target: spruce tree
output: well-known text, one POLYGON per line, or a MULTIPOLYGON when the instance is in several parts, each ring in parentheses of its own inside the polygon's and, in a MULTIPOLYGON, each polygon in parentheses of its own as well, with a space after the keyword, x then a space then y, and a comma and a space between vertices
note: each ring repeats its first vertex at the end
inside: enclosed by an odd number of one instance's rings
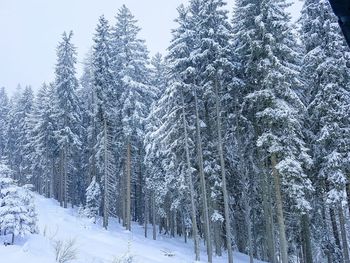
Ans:
POLYGON ((53 96, 54 91, 52 85, 43 84, 41 88, 38 92, 34 103, 33 110, 30 117, 29 124, 30 129, 27 135, 29 139, 28 145, 31 150, 31 152, 27 154, 27 158, 31 160, 31 167, 33 175, 31 181, 35 187, 35 190, 48 197, 53 197, 55 188, 53 167, 55 166, 56 152, 57 144, 54 132, 56 128, 54 117, 53 108, 54 103, 53 96))
POLYGON ((86 200, 85 213, 89 218, 93 218, 95 224, 96 222, 96 218, 98 214, 101 203, 101 191, 99 183, 97 182, 95 177, 93 177, 91 182, 87 189, 86 190, 86 200))
POLYGON ((97 125, 93 128, 97 136, 97 139, 94 151, 96 156, 92 157, 97 159, 100 172, 103 176, 103 225, 106 229, 108 225, 108 219, 111 209, 111 198, 110 194, 114 190, 110 188, 113 183, 113 153, 112 149, 113 137, 112 130, 115 126, 116 104, 116 94, 112 72, 111 59, 111 42, 108 21, 101 15, 96 31, 94 42, 92 57, 92 77, 94 93, 94 98, 95 108, 93 113, 94 119, 92 125, 97 125))
MULTIPOLYGON (((338 27, 336 18, 333 14, 329 2, 321 0, 309 0, 304 3, 301 19, 301 37, 305 52, 302 67, 302 74, 305 85, 304 92, 308 106, 308 112, 307 117, 309 121, 308 129, 314 164, 312 171, 313 179, 318 194, 316 195, 314 217, 317 222, 322 222, 322 227, 314 231, 314 240, 322 244, 320 252, 330 260, 340 261, 342 256, 344 261, 349 261, 349 255, 346 235, 341 223, 344 219, 343 203, 345 191, 349 200, 350 193, 348 181, 348 152, 350 141, 347 135, 350 131, 350 124, 349 120, 350 110, 349 104, 350 98, 350 90, 348 86, 349 70, 346 64, 349 56, 349 50, 338 27), (342 246, 338 237, 337 214, 339 221, 340 232, 342 236, 342 246), (331 224, 329 227, 326 218, 327 210, 330 216, 331 224), (342 255, 338 253, 342 248, 342 255), (330 234, 327 229, 332 229, 330 234)), ((321 256, 316 254, 319 261, 321 256)))
POLYGON ((0 90, 0 127, 2 127, 1 131, 0 132, 0 158, 5 155, 6 140, 7 136, 6 135, 6 128, 8 124, 8 120, 9 116, 8 117, 9 111, 9 99, 7 95, 6 91, 4 87, 1 87, 0 90))
MULTIPOLYGON (((290 17, 286 10, 288 4, 284 1, 265 1, 253 2, 239 1, 236 10, 236 20, 235 34, 242 36, 241 40, 237 38, 236 49, 242 61, 242 73, 245 85, 242 91, 243 96, 242 115, 254 129, 255 133, 254 138, 260 157, 264 157, 266 166, 271 174, 267 182, 272 181, 279 234, 279 246, 282 263, 288 262, 288 249, 285 212, 286 205, 294 207, 299 214, 308 213, 311 207, 306 195, 313 190, 311 183, 304 170, 310 166, 311 162, 304 140, 302 117, 306 109, 297 95, 301 83, 298 78, 299 66, 299 50, 290 23, 290 17), (252 24, 251 17, 255 17, 252 24)), ((275 262, 272 248, 270 244, 270 260, 275 262)))
MULTIPOLYGON (((153 89, 149 84, 148 52, 144 42, 138 36, 140 28, 136 25, 137 21, 127 7, 124 5, 120 8, 116 18, 116 23, 113 29, 112 36, 113 58, 113 71, 115 74, 115 83, 118 87, 119 103, 117 115, 120 117, 120 124, 122 128, 121 135, 118 142, 123 146, 121 150, 124 154, 121 158, 124 173, 122 177, 122 189, 125 189, 123 205, 125 213, 124 224, 128 230, 131 230, 131 189, 137 189, 137 191, 142 192, 142 186, 144 178, 143 172, 144 170, 143 160, 144 156, 144 147, 143 143, 144 131, 144 121, 148 114, 150 106, 155 95, 153 89)), ((134 211, 142 210, 142 200, 138 199, 134 201, 134 211)), ((143 221, 142 217, 134 220, 143 221)), ((134 196, 141 197, 134 193, 134 196)))
POLYGON ((81 144, 79 136, 80 126, 80 109, 79 100, 76 93, 78 85, 78 81, 76 77, 76 70, 75 66, 77 61, 76 56, 76 48, 71 42, 73 35, 73 31, 68 34, 65 31, 62 36, 62 40, 57 47, 57 62, 55 70, 55 90, 57 95, 56 99, 55 120, 57 123, 57 130, 55 130, 55 136, 58 144, 59 152, 59 169, 60 173, 59 184, 60 193, 59 198, 60 203, 66 208, 70 200, 74 206, 75 194, 72 190, 72 182, 78 174, 75 168, 75 164, 78 156, 77 153, 81 144))

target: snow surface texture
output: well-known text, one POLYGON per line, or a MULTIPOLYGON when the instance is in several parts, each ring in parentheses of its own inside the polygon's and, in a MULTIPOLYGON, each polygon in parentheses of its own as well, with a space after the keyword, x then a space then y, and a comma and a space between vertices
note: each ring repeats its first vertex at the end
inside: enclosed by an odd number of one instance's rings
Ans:
MULTIPOLYGON (((143 235, 144 231, 143 227, 137 224, 132 225, 133 232, 126 231, 120 226, 116 220, 111 220, 110 225, 108 230, 103 229, 100 224, 93 224, 88 219, 79 217, 76 209, 64 209, 60 207, 56 201, 35 194, 35 202, 38 214, 40 235, 31 235, 24 238, 16 238, 15 245, 11 246, 3 246, 4 237, 0 237, 0 248, 1 262, 12 263, 55 263, 54 243, 60 240, 65 241, 72 239, 76 239, 77 259, 68 262, 75 263, 111 263, 119 261, 112 261, 123 257, 128 251, 134 258, 133 262, 142 263, 192 263, 194 256, 192 244, 184 244, 184 240, 171 238, 162 235, 158 236, 158 240, 146 239, 143 235), (172 252, 168 256, 166 252, 172 252)), ((249 258, 246 255, 235 253, 234 263, 242 263, 249 262, 249 258)), ((214 258, 215 263, 227 262, 226 256, 214 258)), ((206 257, 205 252, 204 245, 202 244, 201 262, 205 262, 206 257)))

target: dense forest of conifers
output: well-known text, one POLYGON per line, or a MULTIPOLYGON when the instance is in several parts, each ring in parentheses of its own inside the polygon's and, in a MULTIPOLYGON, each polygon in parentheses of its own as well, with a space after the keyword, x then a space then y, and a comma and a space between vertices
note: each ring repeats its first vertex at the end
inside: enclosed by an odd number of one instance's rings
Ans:
POLYGON ((35 95, 30 87, 20 89, 9 99, 4 88, 0 89, 0 155, 14 172, 16 180, 21 184, 32 183, 37 192, 58 200, 62 206, 81 206, 88 217, 102 216, 104 228, 108 228, 109 217, 116 217, 130 231, 132 220, 144 225, 146 237, 156 239, 157 235, 180 236, 194 240, 194 258, 199 259, 199 244, 205 243, 209 262, 213 262, 213 255, 227 254, 232 263, 232 250, 249 254, 252 262, 254 257, 274 263, 301 262, 349 263, 348 226, 350 207, 350 71, 346 64, 350 55, 327 0, 306 0, 296 27, 290 23, 286 0, 238 0, 231 15, 223 0, 190 0, 188 5, 178 7, 177 27, 172 31, 172 39, 165 57, 157 54, 150 60, 145 42, 138 37, 140 29, 128 8, 123 6, 118 10, 115 21, 110 23, 101 15, 93 39, 93 46, 85 61, 83 75, 78 79, 76 72, 77 57, 72 33, 64 34, 58 46, 54 82, 43 85, 35 95))

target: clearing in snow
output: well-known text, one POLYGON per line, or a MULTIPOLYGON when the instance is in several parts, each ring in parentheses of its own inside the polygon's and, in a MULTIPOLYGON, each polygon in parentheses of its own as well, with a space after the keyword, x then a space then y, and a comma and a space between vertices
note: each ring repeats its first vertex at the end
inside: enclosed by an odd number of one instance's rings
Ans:
MULTIPOLYGON (((36 235, 32 235, 22 238, 17 238, 13 246, 0 245, 1 262, 14 263, 55 263, 55 251, 54 246, 58 241, 67 242, 73 240, 75 241, 76 259, 68 262, 75 263, 114 263, 127 254, 133 256, 134 262, 141 263, 189 263, 194 262, 193 244, 185 244, 184 241, 178 238, 170 238, 166 236, 159 235, 157 240, 148 239, 143 236, 144 231, 143 227, 135 223, 132 226, 132 232, 127 231, 114 219, 111 220, 108 231, 101 227, 99 219, 97 224, 93 224, 89 219, 79 217, 78 213, 76 209, 64 209, 54 200, 45 198, 37 194, 34 194, 38 214, 40 234, 36 235)), ((249 262, 249 257, 239 253, 235 253, 235 263, 242 263, 249 262)), ((227 256, 213 258, 213 262, 218 263, 227 262, 227 256)), ((202 243, 201 259, 205 262, 206 257, 204 245, 202 243)), ((5 242, 7 237, 1 237, 1 243, 5 242)), ((257 263, 262 261, 254 261, 257 263)))

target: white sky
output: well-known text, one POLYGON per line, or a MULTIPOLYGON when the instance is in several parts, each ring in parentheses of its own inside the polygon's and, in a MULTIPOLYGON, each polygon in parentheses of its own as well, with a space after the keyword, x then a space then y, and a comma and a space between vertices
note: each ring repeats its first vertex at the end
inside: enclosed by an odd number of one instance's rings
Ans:
MULTIPOLYGON (((77 47, 79 62, 83 61, 84 56, 92 44, 92 37, 99 15, 104 14, 114 25, 114 18, 121 5, 126 4, 138 21, 138 25, 142 28, 140 37, 145 39, 151 54, 158 52, 164 53, 171 39, 171 34, 170 30, 177 26, 173 21, 177 16, 176 8, 182 3, 186 3, 186 0, 59 0, 0 0, 0 86, 4 86, 10 92, 14 90, 19 82, 23 86, 29 84, 36 90, 44 82, 53 80, 54 67, 56 62, 56 47, 63 31, 74 30, 73 42, 77 47)), ((296 4, 290 8, 294 19, 298 16, 302 2, 296 0, 296 4)), ((226 0, 231 11, 235 0, 226 0)))

